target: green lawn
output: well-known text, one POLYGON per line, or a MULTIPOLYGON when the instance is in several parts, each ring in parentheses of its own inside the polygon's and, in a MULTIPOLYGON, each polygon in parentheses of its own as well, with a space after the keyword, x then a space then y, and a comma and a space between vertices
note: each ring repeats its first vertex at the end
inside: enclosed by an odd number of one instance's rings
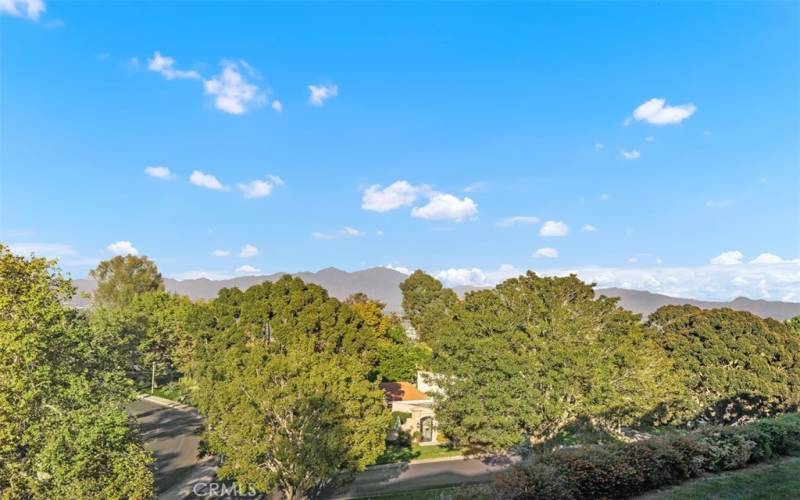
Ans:
POLYGON ((683 500, 698 499, 741 500, 762 499, 766 500, 800 498, 800 457, 769 464, 755 466, 738 471, 720 474, 697 480, 665 490, 659 491, 640 497, 641 500, 683 500))
POLYGON ((447 457, 456 457, 463 454, 464 449, 456 448, 452 448, 442 445, 420 446, 415 444, 410 447, 393 444, 387 446, 386 450, 377 460, 376 464, 386 464, 414 460, 447 457))

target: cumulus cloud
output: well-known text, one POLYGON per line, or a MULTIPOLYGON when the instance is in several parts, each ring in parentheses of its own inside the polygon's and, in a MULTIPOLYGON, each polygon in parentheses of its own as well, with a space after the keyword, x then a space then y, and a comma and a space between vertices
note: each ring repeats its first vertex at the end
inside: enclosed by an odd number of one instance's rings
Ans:
POLYGON ((199 79, 201 78, 200 74, 193 70, 180 70, 175 67, 175 61, 172 57, 164 56, 158 51, 156 51, 152 59, 148 59, 148 70, 159 73, 167 79, 169 80, 176 79, 199 79))
POLYGON ((280 177, 272 175, 268 175, 266 180, 253 180, 247 183, 240 183, 237 185, 238 189, 242 192, 245 198, 262 198, 270 195, 276 186, 283 186, 284 182, 280 177))
POLYGON ((640 158, 641 154, 638 150, 630 150, 632 151, 621 150, 620 153, 623 159, 628 160, 634 160, 640 158))
POLYGON ((554 221, 550 220, 545 222, 542 226, 540 230, 540 235, 550 237, 561 237, 566 236, 569 232, 569 228, 567 224, 563 222, 559 221, 554 221))
POLYGON ((51 259, 69 256, 76 255, 77 251, 70 244, 46 243, 21 243, 8 245, 12 253, 26 257, 32 254, 38 257, 46 257, 51 259))
POLYGON ((589 232, 593 232, 597 231, 596 227, 591 224, 585 224, 582 228, 583 231, 589 232))
POLYGON ((533 255, 533 257, 538 258, 559 258, 559 253, 557 249, 550 247, 544 247, 537 250, 533 255))
POLYGON ((737 265, 742 263, 743 254, 739 251, 727 251, 711 259, 710 263, 714 265, 721 265, 726 266, 733 265, 737 265))
POLYGON ((45 5, 43 0, 0 0, 0 13, 6 14, 17 17, 21 17, 36 21, 38 21, 39 17, 46 9, 45 5))
POLYGON ((383 266, 381 266, 398 272, 399 272, 403 274, 409 275, 413 272, 407 267, 401 266, 395 266, 391 264, 387 264, 383 266))
POLYGON ((139 254, 138 250, 136 249, 130 241, 122 240, 109 244, 106 248, 110 253, 116 256, 120 256, 131 255, 135 256, 139 254))
POLYGON ((362 208, 366 210, 381 212, 386 212, 404 206, 409 206, 414 203, 420 193, 426 189, 425 187, 412 185, 408 182, 404 180, 399 180, 384 188, 377 184, 371 185, 364 190, 362 197, 362 208))
POLYGON ((169 168, 162 166, 149 166, 144 169, 144 172, 148 175, 157 178, 167 180, 173 179, 174 177, 169 168))
MULTIPOLYGON (((267 99, 258 86, 247 80, 240 70, 240 64, 233 61, 224 60, 219 64, 222 68, 221 72, 204 82, 205 91, 207 95, 213 96, 216 108, 229 114, 240 115, 254 108, 259 107, 267 103, 267 99)), ((253 75, 252 69, 244 61, 240 61, 242 66, 253 75)))
POLYGON ((659 125, 677 124, 693 115, 697 109, 695 105, 690 103, 681 105, 673 106, 666 105, 665 99, 659 98, 652 98, 639 106, 633 112, 632 119, 639 121, 643 121, 655 125, 659 125))
POLYGON ((249 265, 243 265, 236 268, 235 272, 239 274, 251 275, 260 273, 261 271, 260 269, 249 265))
POLYGON ((211 255, 217 257, 227 257, 231 255, 231 252, 227 250, 218 249, 214 249, 216 250, 212 251, 211 255))
POLYGON ((790 261, 785 260, 777 255, 769 253, 762 253, 754 259, 749 262, 755 264, 780 264, 790 262, 800 262, 800 260, 797 259, 790 261))
POLYGON ((497 226, 506 228, 518 225, 529 225, 536 224, 540 222, 539 218, 535 216, 512 216, 498 221, 497 226))
POLYGON ((196 170, 192 172, 189 180, 192 184, 209 189, 218 190, 225 190, 229 189, 221 183, 214 175, 209 174, 196 170))
POLYGON ((238 254, 239 257, 244 258, 249 258, 253 257, 258 256, 260 252, 259 252, 258 248, 251 244, 245 244, 242 248, 238 254))
POLYGON ((312 237, 316 239, 327 240, 350 237, 361 237, 365 234, 363 231, 350 227, 346 226, 339 230, 327 232, 313 232, 312 237))
POLYGON ((280 100, 273 100, 271 104, 272 109, 277 112, 279 112, 279 113, 283 111, 283 106, 280 100))
POLYGON ((495 271, 485 271, 479 268, 452 268, 432 273, 433 275, 447 286, 453 287, 458 286, 470 286, 481 287, 492 286, 505 280, 523 274, 520 270, 509 264, 503 264, 495 271))
POLYGON ((432 220, 454 220, 459 222, 466 218, 474 217, 477 213, 477 205, 472 199, 467 197, 460 199, 453 195, 442 193, 434 193, 430 196, 428 204, 420 207, 413 207, 411 215, 413 217, 432 220))
POLYGON ((325 101, 338 95, 338 88, 336 85, 328 84, 321 84, 319 85, 308 85, 309 93, 309 103, 314 106, 323 106, 325 101))

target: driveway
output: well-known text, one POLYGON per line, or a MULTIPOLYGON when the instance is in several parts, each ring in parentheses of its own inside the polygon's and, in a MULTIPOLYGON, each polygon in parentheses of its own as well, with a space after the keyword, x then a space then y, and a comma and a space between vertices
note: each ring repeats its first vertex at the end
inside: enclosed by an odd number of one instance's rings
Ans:
POLYGON ((357 473, 353 481, 335 489, 327 498, 336 499, 360 498, 400 493, 410 491, 487 482, 491 479, 491 474, 501 470, 518 461, 519 457, 498 456, 481 459, 455 459, 441 460, 419 463, 404 463, 370 467, 363 472, 357 473))
POLYGON ((165 399, 145 397, 135 401, 129 405, 128 410, 138 421, 145 446, 152 452, 154 459, 155 489, 158 496, 163 499, 166 493, 187 483, 200 472, 209 467, 208 461, 199 461, 198 455, 200 439, 199 432, 202 421, 200 415, 193 409, 183 405, 171 404, 165 399))

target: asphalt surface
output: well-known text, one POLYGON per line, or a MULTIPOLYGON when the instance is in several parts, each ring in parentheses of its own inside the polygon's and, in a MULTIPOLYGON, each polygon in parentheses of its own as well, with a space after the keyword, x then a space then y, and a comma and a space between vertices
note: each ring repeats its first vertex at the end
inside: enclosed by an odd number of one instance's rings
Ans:
POLYGON ((404 463, 373 467, 357 474, 353 481, 337 488, 325 497, 333 499, 362 498, 444 487, 487 482, 491 480, 492 473, 502 470, 520 458, 502 456, 483 459, 463 459, 411 464, 404 463))
POLYGON ((202 421, 197 411, 184 408, 173 408, 145 400, 140 398, 129 405, 128 411, 137 419, 145 446, 152 452, 154 459, 155 488, 157 494, 161 494, 186 481, 198 469, 199 432, 202 421))

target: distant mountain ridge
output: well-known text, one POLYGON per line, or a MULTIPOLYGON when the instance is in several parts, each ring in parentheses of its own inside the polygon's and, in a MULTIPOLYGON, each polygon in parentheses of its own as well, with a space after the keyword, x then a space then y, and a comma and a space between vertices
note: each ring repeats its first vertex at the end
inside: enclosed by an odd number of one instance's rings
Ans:
MULTIPOLYGON (((388 312, 401 312, 402 295, 399 286, 408 276, 397 271, 382 267, 377 267, 351 272, 329 267, 316 272, 303 272, 290 274, 309 283, 315 283, 325 288, 331 296, 342 300, 354 293, 361 292, 386 304, 388 312)), ((661 306, 688 304, 707 309, 727 307, 736 310, 748 311, 760 316, 784 320, 800 315, 800 303, 759 300, 740 297, 728 302, 717 302, 673 297, 645 291, 616 288, 597 288, 597 294, 612 297, 619 297, 621 306, 646 317, 661 306)), ((276 273, 263 276, 246 276, 222 280, 212 280, 204 278, 181 280, 165 279, 166 291, 188 296, 194 300, 214 298, 222 288, 239 288, 243 290, 266 281, 275 281, 288 273, 276 273)), ((72 304, 80 308, 90 306, 90 300, 81 296, 83 292, 92 293, 96 287, 92 279, 77 279, 73 282, 79 290, 72 304)), ((453 288, 460 296, 481 288, 461 286, 453 288)))

